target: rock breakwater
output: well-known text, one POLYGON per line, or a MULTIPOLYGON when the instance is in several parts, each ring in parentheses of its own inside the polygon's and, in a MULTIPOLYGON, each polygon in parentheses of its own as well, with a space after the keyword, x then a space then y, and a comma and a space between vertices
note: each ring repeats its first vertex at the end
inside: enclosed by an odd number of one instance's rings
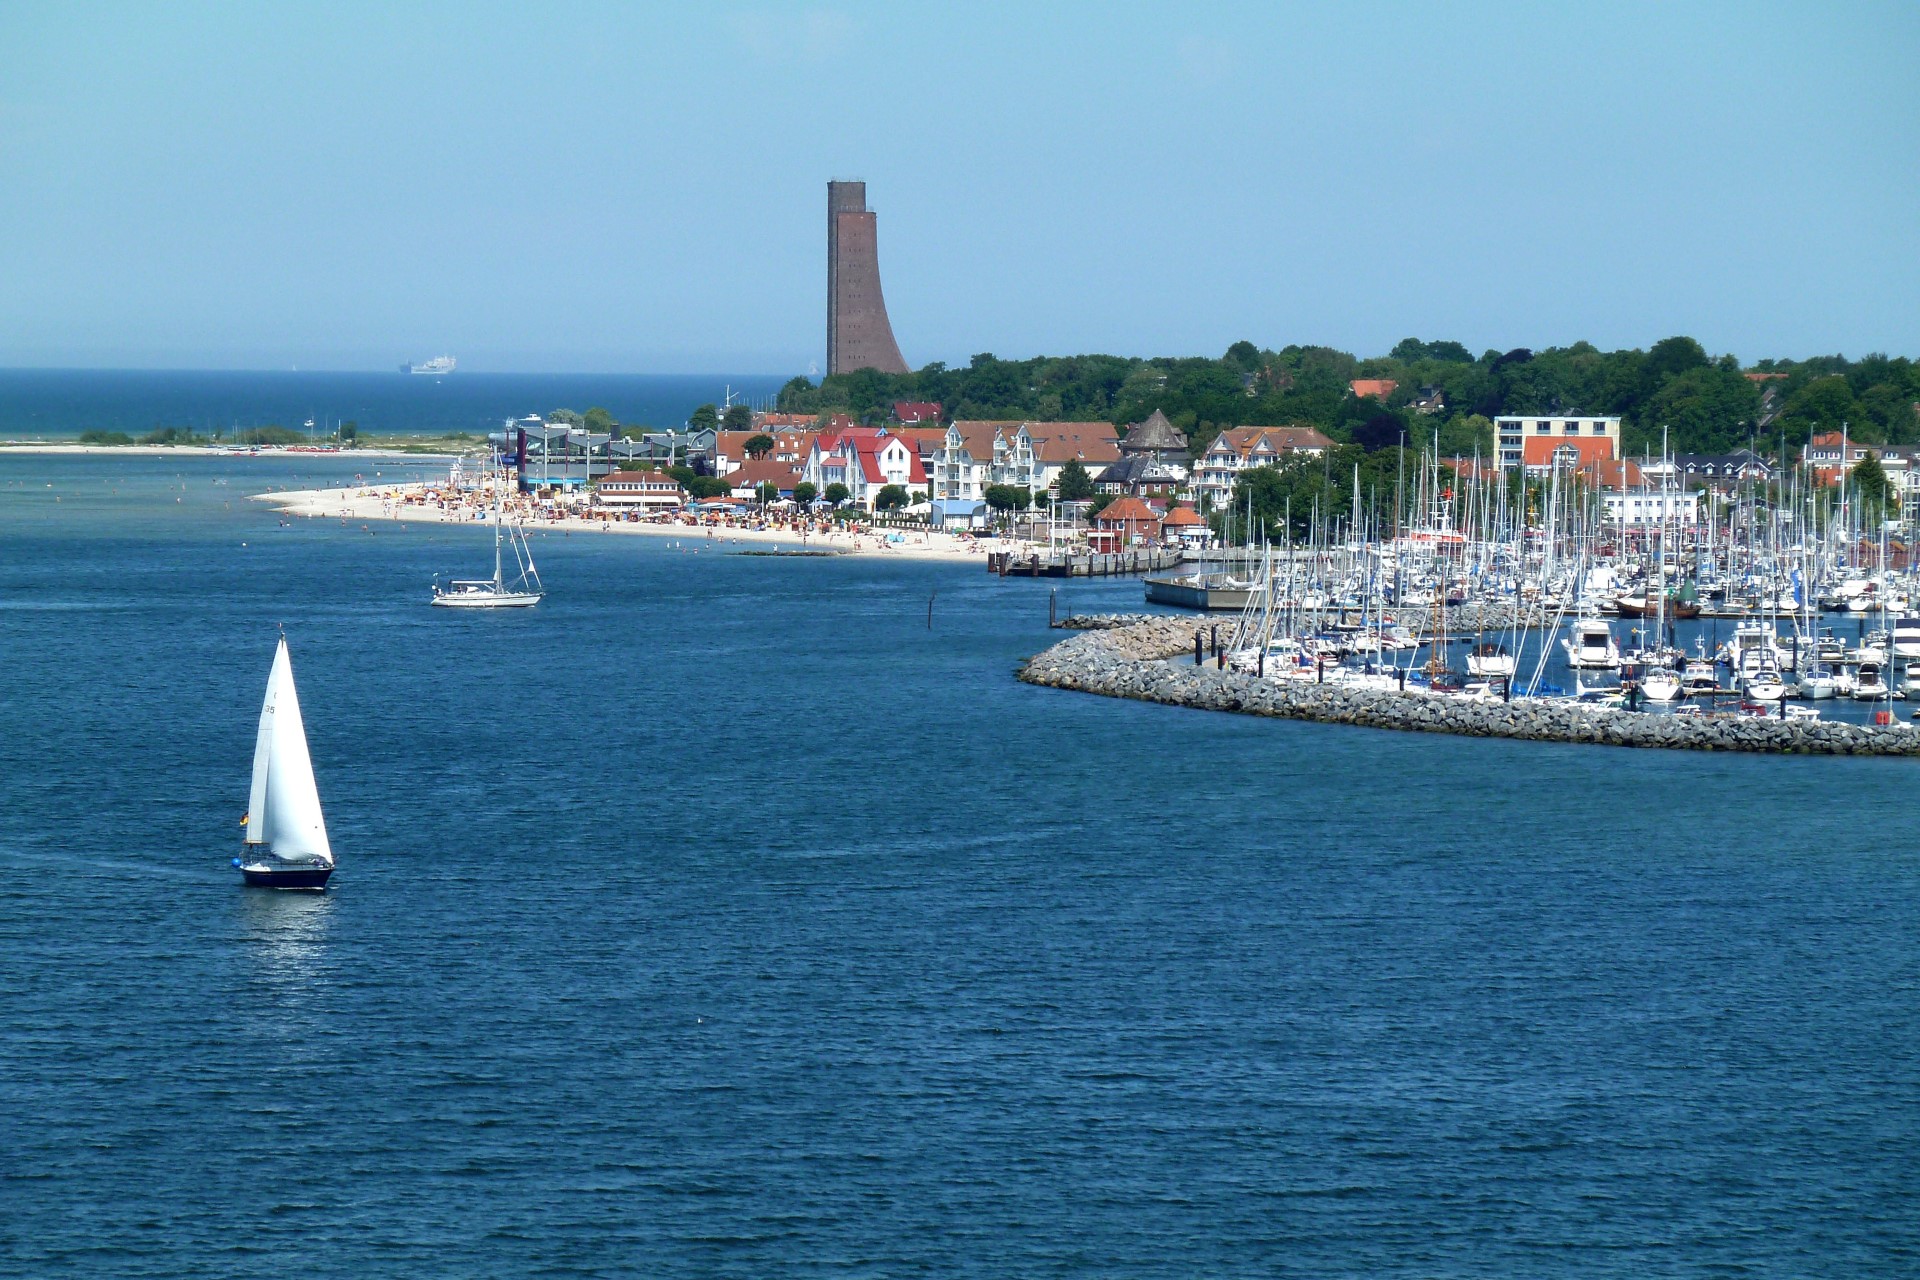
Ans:
POLYGON ((1837 722, 1764 719, 1744 716, 1690 717, 1642 713, 1563 701, 1484 702, 1417 691, 1364 690, 1302 681, 1278 681, 1208 665, 1198 667, 1166 661, 1193 651, 1196 630, 1207 636, 1209 624, 1166 615, 1097 615, 1072 618, 1066 625, 1084 631, 1036 655, 1022 667, 1018 678, 1031 684, 1196 708, 1383 729, 1635 747, 1790 754, 1920 756, 1920 731, 1901 724, 1874 728, 1837 722))

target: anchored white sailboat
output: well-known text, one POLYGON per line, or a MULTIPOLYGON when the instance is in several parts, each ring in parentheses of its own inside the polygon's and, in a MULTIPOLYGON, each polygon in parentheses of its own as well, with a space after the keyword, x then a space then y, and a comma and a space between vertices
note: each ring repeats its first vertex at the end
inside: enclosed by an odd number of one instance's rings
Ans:
POLYGON ((334 867, 292 673, 285 635, 280 638, 270 673, 257 734, 242 857, 232 859, 248 885, 278 888, 324 889, 334 867))
POLYGON ((495 572, 491 580, 454 580, 444 589, 435 581, 431 603, 436 606, 470 608, 528 607, 537 604, 544 594, 523 530, 516 525, 509 536, 504 531, 500 505, 495 505, 495 572), (503 577, 503 538, 512 546, 520 573, 510 586, 503 577))

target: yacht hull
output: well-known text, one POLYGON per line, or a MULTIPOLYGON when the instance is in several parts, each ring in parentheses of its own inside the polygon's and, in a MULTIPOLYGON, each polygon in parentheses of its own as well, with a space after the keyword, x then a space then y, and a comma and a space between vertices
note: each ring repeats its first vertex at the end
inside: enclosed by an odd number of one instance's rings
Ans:
POLYGON ((515 593, 485 594, 477 593, 453 593, 436 595, 431 602, 433 606, 455 608, 506 608, 529 607, 538 603, 543 596, 533 593, 515 593))
POLYGON ((272 867, 256 865, 242 865, 241 870, 245 884, 251 887, 278 889, 324 890, 334 870, 333 866, 303 867, 272 867))

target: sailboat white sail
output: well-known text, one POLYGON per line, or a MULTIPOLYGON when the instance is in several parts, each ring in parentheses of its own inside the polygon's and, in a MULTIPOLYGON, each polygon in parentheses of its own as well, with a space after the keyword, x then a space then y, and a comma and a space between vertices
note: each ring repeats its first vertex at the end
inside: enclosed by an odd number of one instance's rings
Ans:
POLYGON ((236 859, 248 883, 276 887, 323 888, 334 864, 315 780, 285 636, 280 637, 271 669, 257 732, 246 825, 246 859, 236 859))

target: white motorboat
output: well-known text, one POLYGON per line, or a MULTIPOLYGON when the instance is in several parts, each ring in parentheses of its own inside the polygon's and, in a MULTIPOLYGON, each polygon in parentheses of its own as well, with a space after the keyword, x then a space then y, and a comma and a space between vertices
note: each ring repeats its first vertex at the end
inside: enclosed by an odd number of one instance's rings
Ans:
POLYGON ((1834 698, 1836 694, 1835 676, 1833 671, 1823 666, 1815 666, 1798 673, 1796 682, 1799 696, 1809 700, 1822 700, 1834 698))
POLYGON ((250 887, 324 890, 335 866, 324 822, 285 638, 282 634, 272 664, 258 726, 247 813, 243 818, 244 854, 231 860, 250 887))
POLYGON ((1566 653, 1568 667, 1577 670, 1616 670, 1620 665, 1620 653, 1605 619, 1590 616, 1578 619, 1572 626, 1572 635, 1561 642, 1566 653))
POLYGON ((1702 657, 1697 657, 1687 660, 1682 678, 1683 685, 1688 693, 1709 693, 1719 689, 1719 678, 1716 664, 1712 660, 1702 657))
POLYGON ((1880 665, 1872 662, 1864 662, 1859 665, 1855 679, 1855 685, 1851 697, 1857 701, 1870 701, 1887 698, 1891 692, 1883 679, 1880 665))
POLYGON ((1513 676, 1515 669, 1515 658, 1504 645, 1494 642, 1485 642, 1472 647, 1467 657, 1467 669, 1470 676, 1481 679, 1504 678, 1513 676))
POLYGON ((1789 690, 1778 668, 1769 664, 1761 664, 1742 674, 1740 686, 1741 692, 1750 700, 1760 702, 1776 702, 1785 698, 1789 690))
POLYGON ((1681 676, 1671 669, 1664 667, 1656 667, 1648 670, 1642 681, 1641 691, 1648 700, 1662 703, 1676 700, 1682 696, 1683 685, 1681 676))

